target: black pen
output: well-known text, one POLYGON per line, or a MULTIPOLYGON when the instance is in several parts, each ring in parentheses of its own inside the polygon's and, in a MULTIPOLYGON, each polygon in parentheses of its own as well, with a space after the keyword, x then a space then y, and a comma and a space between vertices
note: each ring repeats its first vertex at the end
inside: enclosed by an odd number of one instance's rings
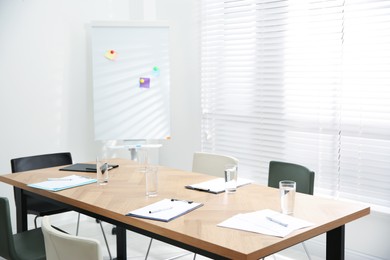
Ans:
MULTIPOLYGON (((108 166, 108 170, 109 170, 119 167, 119 165, 113 165, 109 164, 108 166)), ((93 168, 87 167, 86 170, 91 171, 95 171, 96 173, 96 168, 93 168)))
POLYGON ((184 200, 172 198, 171 200, 172 202, 175 201, 180 201, 189 203, 190 204, 194 202, 190 200, 184 200))

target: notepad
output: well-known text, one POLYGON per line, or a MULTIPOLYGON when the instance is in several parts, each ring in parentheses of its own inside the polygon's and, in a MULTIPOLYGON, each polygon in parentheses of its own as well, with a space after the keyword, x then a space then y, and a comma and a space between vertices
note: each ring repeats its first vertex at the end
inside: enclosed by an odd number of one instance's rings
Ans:
POLYGON ((61 178, 49 180, 37 183, 32 184, 28 184, 29 187, 52 191, 58 191, 71 188, 89 184, 97 182, 97 180, 95 179, 85 177, 76 175, 69 175, 71 176, 66 176, 61 178))
MULTIPOLYGON (((191 189, 195 190, 208 192, 216 194, 220 193, 225 192, 225 182, 224 178, 217 178, 211 180, 191 185, 184 186, 188 189, 191 189)), ((242 178, 238 178, 237 181, 237 187, 239 187, 252 183, 253 181, 248 179, 242 178)))
POLYGON ((242 230, 264 234, 274 236, 280 237, 284 237, 296 230, 310 226, 314 225, 313 223, 294 217, 277 212, 269 209, 262 210, 248 213, 238 214, 218 224, 218 226, 242 230))
POLYGON ((190 201, 181 200, 173 199, 165 199, 136 210, 134 210, 125 215, 129 216, 155 220, 161 221, 168 222, 176 218, 196 209, 204 205, 203 204, 190 201))

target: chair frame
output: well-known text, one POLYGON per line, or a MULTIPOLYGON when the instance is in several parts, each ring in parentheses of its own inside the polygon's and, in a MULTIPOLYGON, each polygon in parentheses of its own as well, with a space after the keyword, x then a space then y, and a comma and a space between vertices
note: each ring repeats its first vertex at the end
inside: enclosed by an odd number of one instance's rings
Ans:
POLYGON ((46 259, 43 234, 41 228, 26 231, 15 234, 12 234, 12 228, 10 216, 10 210, 9 203, 8 199, 4 197, 0 197, 0 252, 0 256, 8 259, 12 259, 16 260, 21 259, 27 259, 42 260, 46 259))
POLYGON ((284 180, 291 180, 296 182, 296 191, 299 192, 311 195, 313 195, 314 191, 314 179, 315 175, 314 171, 309 170, 307 167, 297 164, 285 162, 277 161, 270 161, 269 165, 269 169, 268 186, 270 187, 279 188, 279 181, 284 180), (285 171, 286 168, 289 168, 288 172, 285 171), (271 173, 273 175, 271 179, 270 177, 271 173))
POLYGON ((76 236, 61 232, 51 226, 49 216, 44 216, 42 220, 42 229, 44 240, 47 258, 49 259, 62 259, 62 253, 66 253, 66 258, 70 258, 68 254, 72 254, 74 257, 84 258, 88 255, 90 260, 103 260, 102 250, 99 241, 95 239, 76 236), (73 255, 76 252, 81 254, 78 256, 73 255), (60 247, 64 247, 65 245, 65 250, 60 247), (71 252, 69 252, 71 248, 71 252))
POLYGON ((238 159, 234 157, 220 154, 204 152, 195 152, 193 156, 192 169, 193 172, 198 172, 214 176, 220 177, 224 177, 224 170, 225 165, 231 163, 238 164, 238 159))
MULTIPOLYGON (((310 195, 313 195, 314 191, 314 181, 315 175, 314 171, 309 170, 307 167, 297 164, 285 162, 277 161, 270 161, 269 165, 268 186, 270 187, 279 188, 279 181, 286 180, 291 180, 296 182, 296 191, 310 195)), ((311 260, 311 257, 306 246, 304 242, 301 243, 307 256, 309 260, 311 260)))
MULTIPOLYGON (((25 171, 65 165, 72 164, 72 158, 71 153, 67 152, 62 152, 60 153, 46 154, 38 155, 16 158, 10 160, 12 173, 16 173, 25 171), (35 164, 32 167, 31 164, 35 164)), ((27 208, 27 213, 30 214, 37 215, 34 219, 35 228, 37 228, 37 218, 47 215, 51 215, 71 211, 71 209, 58 205, 54 203, 45 201, 41 196, 28 191, 23 191, 20 188, 14 187, 14 193, 16 210, 19 211, 24 207, 20 204, 23 192, 26 199, 25 203, 27 204, 29 200, 34 207, 34 202, 38 204, 37 208, 41 207, 41 209, 33 208, 27 208), (43 205, 47 206, 44 208, 41 206, 43 205)), ((18 233, 28 228, 23 226, 23 221, 18 221, 18 233)), ((25 214, 21 213, 16 216, 22 216, 25 214)))
MULTIPOLYGON (((11 169, 13 173, 59 166, 69 165, 73 163, 72 157, 70 152, 59 152, 61 153, 56 153, 37 155, 17 158, 11 159, 11 169)), ((21 212, 23 208, 21 204, 23 191, 26 201, 22 202, 27 204, 27 199, 33 202, 35 200, 39 205, 40 201, 49 207, 45 210, 41 211, 27 208, 27 214, 37 215, 35 216, 34 221, 35 228, 37 228, 37 218, 71 211, 71 209, 53 203, 47 202, 44 198, 37 194, 14 187, 15 204, 18 218, 23 218, 26 214, 26 213, 21 212)), ((100 226, 110 259, 112 259, 111 253, 105 233, 101 221, 97 220, 100 226)), ((27 229, 27 227, 22 219, 17 220, 18 225, 17 230, 20 232, 27 229)), ((78 235, 79 231, 80 213, 78 213, 76 231, 76 235, 78 235)))

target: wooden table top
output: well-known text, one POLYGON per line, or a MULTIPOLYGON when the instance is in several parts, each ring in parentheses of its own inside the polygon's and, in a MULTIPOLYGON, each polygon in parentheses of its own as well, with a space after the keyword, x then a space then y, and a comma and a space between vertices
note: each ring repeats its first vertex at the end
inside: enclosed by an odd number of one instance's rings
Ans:
POLYGON ((233 194, 222 193, 214 194, 186 189, 185 185, 193 184, 215 178, 207 175, 159 166, 159 179, 158 196, 149 198, 145 194, 145 181, 144 174, 138 171, 138 167, 136 163, 130 160, 122 159, 112 159, 109 163, 117 163, 119 167, 110 171, 109 183, 104 186, 92 184, 56 192, 34 189, 26 185, 46 180, 50 177, 62 177, 74 174, 96 178, 96 173, 58 171, 57 167, 12 174, 0 175, 0 181, 56 200, 120 222, 132 226, 218 254, 231 259, 257 259, 269 255, 353 221, 370 213, 370 208, 364 205, 296 193, 294 216, 312 222, 314 226, 298 230, 284 238, 220 227, 217 224, 239 213, 246 213, 264 209, 280 211, 279 190, 260 185, 252 184, 241 187, 233 194), (167 223, 125 216, 129 212, 166 198, 173 198, 189 200, 203 203, 205 205, 167 223))

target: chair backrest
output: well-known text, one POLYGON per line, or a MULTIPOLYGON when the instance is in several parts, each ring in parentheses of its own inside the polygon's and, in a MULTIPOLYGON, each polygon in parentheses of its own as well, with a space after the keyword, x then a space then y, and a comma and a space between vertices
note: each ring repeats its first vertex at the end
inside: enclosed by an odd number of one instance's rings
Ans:
MULTIPOLYGON (((61 153, 56 153, 39 155, 17 158, 11 159, 11 167, 12 173, 14 173, 45 168, 60 166, 65 165, 72 164, 72 158, 71 153, 67 152, 63 152, 61 153)), ((16 207, 19 208, 21 207, 20 202, 21 193, 21 189, 14 187, 14 194, 16 207)), ((36 195, 29 192, 25 191, 27 198, 32 201, 37 201, 36 195)), ((33 213, 29 211, 32 209, 27 208, 28 212, 33 213)))
POLYGON ((12 259, 15 254, 15 252, 13 252, 15 249, 12 231, 12 229, 10 217, 10 212, 8 199, 4 197, 0 197, 0 252, 0 256, 7 259, 12 259))
POLYGON ((269 162, 269 167, 268 186, 270 187, 279 188, 279 181, 286 180, 291 180, 296 182, 296 191, 307 194, 313 195, 314 189, 314 179, 315 173, 307 168, 303 166, 296 164, 284 162, 274 161, 269 162))
POLYGON ((9 203, 8 199, 4 197, 0 197, 0 256, 6 259, 11 259, 15 260, 24 259, 41 260, 46 259, 43 236, 42 232, 40 228, 36 229, 15 234, 15 236, 12 232, 12 228, 11 224, 10 215, 9 203))
POLYGON ((224 177, 224 172, 226 163, 227 164, 238 164, 238 159, 235 158, 230 156, 216 154, 203 152, 195 152, 193 156, 192 172, 196 172, 203 173, 219 177, 224 177))
POLYGON ((76 236, 64 233, 55 229, 51 226, 49 216, 45 216, 42 220, 42 230, 44 237, 46 253, 47 260, 61 260, 72 259, 95 260, 102 260, 103 258, 99 241, 95 239, 76 236))
POLYGON ((38 155, 11 159, 11 167, 12 173, 38 169, 53 167, 65 165, 72 164, 72 158, 71 153, 67 152, 58 153, 38 155))

